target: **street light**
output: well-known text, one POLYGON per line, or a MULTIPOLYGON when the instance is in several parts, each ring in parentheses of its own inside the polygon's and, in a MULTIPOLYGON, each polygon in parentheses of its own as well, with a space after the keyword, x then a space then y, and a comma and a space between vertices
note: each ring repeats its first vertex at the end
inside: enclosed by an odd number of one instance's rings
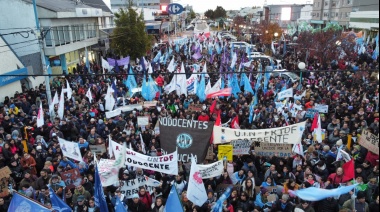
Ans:
POLYGON ((300 75, 300 84, 302 84, 302 74, 303 72, 306 68, 306 64, 304 62, 300 62, 298 65, 298 68, 301 70, 300 75))
POLYGON ((274 34, 275 39, 276 38, 277 38, 279 34, 276 32, 274 34))

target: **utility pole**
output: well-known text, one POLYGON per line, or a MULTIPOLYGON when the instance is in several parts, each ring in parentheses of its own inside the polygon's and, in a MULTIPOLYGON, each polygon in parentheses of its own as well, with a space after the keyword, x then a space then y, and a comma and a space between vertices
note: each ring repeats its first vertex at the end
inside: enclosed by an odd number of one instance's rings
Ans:
POLYGON ((40 24, 39 23, 37 8, 36 4, 36 0, 33 0, 33 5, 35 18, 37 31, 37 35, 40 48, 41 61, 42 63, 43 69, 43 73, 45 76, 45 80, 46 92, 49 106, 52 102, 52 100, 50 86, 50 79, 48 75, 45 57, 43 46, 43 42, 44 36, 41 36, 40 24))

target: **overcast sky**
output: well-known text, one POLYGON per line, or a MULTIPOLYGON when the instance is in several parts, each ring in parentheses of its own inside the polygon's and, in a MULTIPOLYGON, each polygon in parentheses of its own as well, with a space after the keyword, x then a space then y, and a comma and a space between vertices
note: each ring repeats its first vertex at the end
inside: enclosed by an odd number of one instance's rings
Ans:
MULTIPOLYGON (((226 10, 239 10, 239 9, 244 7, 263 6, 264 2, 264 0, 174 0, 174 2, 182 4, 184 6, 188 5, 192 5, 196 13, 202 13, 208 10, 208 9, 212 9, 214 10, 217 6, 221 6, 226 10)), ((311 3, 314 1, 310 0, 267 0, 267 4, 296 4, 311 3)))

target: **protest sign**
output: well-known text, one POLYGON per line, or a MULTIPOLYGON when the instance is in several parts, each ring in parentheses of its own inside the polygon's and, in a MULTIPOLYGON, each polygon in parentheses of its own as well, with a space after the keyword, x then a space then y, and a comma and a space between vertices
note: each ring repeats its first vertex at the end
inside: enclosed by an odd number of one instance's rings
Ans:
POLYGON ((214 126, 214 141, 213 139, 214 144, 219 144, 228 143, 235 140, 244 140, 246 139, 252 142, 264 142, 268 143, 291 144, 296 144, 300 142, 303 133, 305 129, 305 121, 300 123, 296 124, 278 128, 265 129, 255 130, 249 130, 233 129, 225 127, 218 126, 214 126))
POLYGON ((314 109, 318 111, 320 113, 328 113, 329 107, 328 105, 320 104, 315 104, 315 105, 314 109))
POLYGON ((318 110, 314 109, 308 109, 306 112, 305 117, 308 118, 314 118, 315 114, 319 112, 318 110))
POLYGON ((62 182, 63 181, 68 189, 74 188, 82 184, 83 184, 83 180, 78 169, 76 168, 77 169, 72 169, 65 172, 63 172, 59 175, 61 175, 62 182))
POLYGON ((293 88, 289 88, 291 89, 288 89, 278 93, 277 95, 277 99, 280 100, 290 97, 293 97, 293 88))
POLYGON ((144 116, 141 116, 137 117, 137 120, 138 126, 145 126, 149 125, 149 117, 144 116))
POLYGON ((273 156, 277 154, 278 154, 279 157, 290 157, 292 153, 292 148, 291 144, 282 144, 266 143, 260 142, 262 143, 256 143, 255 146, 255 151, 258 156, 273 156))
POLYGON ((116 160, 105 159, 101 159, 98 164, 99 177, 100 177, 102 184, 103 187, 110 186, 119 180, 118 179, 119 169, 116 167, 114 167, 115 161, 116 160))
POLYGON ((9 191, 8 187, 10 182, 9 182, 11 171, 8 166, 6 166, 0 169, 0 197, 5 197, 9 195, 9 191))
POLYGON ((91 152, 98 154, 102 154, 106 152, 106 149, 105 144, 101 144, 99 145, 89 145, 89 148, 91 152))
POLYGON ((213 145, 210 145, 207 152, 206 157, 205 159, 208 160, 213 160, 214 156, 213 147, 213 145))
POLYGON ((120 110, 122 112, 126 112, 133 111, 135 109, 139 111, 143 109, 142 105, 138 104, 134 104, 132 105, 127 105, 117 108, 117 110, 120 110))
POLYGON ((191 111, 199 112, 203 111, 203 105, 201 104, 191 104, 190 106, 189 104, 188 110, 191 111))
POLYGON ((231 145, 233 146, 233 155, 242 155, 249 154, 249 152, 251 147, 252 141, 248 140, 249 139, 242 140, 238 139, 240 140, 235 140, 231 141, 231 145))
POLYGON ((379 155, 379 138, 375 135, 366 130, 363 130, 362 135, 361 135, 359 140, 359 144, 367 149, 372 152, 378 155, 379 155))
POLYGON ((63 155, 69 158, 79 161, 83 161, 79 147, 78 143, 74 142, 72 142, 59 138, 58 139, 63 155))
POLYGON ((209 140, 211 136, 213 128, 214 122, 206 122, 194 120, 180 119, 173 119, 164 117, 159 119, 160 136, 161 144, 161 148, 165 151, 172 152, 178 149, 178 160, 184 162, 189 162, 191 159, 191 155, 195 156, 196 161, 201 162, 205 159, 209 144, 209 140))
POLYGON ((106 112, 106 118, 109 119, 117 116, 121 114, 121 110, 120 109, 116 109, 116 110, 106 112))
POLYGON ((219 145, 218 148, 218 160, 225 160, 232 161, 233 159, 233 146, 231 145, 219 145))
POLYGON ((154 187, 156 187, 160 186, 160 182, 151 178, 145 176, 143 177, 138 178, 131 180, 125 181, 121 181, 120 184, 120 189, 121 193, 125 195, 127 199, 131 199, 133 195, 134 194, 138 194, 140 186, 141 187, 145 187, 146 191, 152 194, 154 190, 154 187))
MULTIPOLYGON (((127 165, 135 167, 149 170, 156 171, 172 175, 177 175, 178 173, 178 158, 177 151, 174 152, 163 156, 153 157, 141 154, 130 149, 126 149, 126 163, 127 165)), ((116 155, 120 155, 119 153, 122 151, 123 147, 119 144, 113 141, 111 141, 114 154, 116 155)), ((119 156, 115 159, 117 160, 120 156, 119 156)))
POLYGON ((143 102, 143 107, 147 108, 152 107, 156 107, 157 103, 157 101, 147 101, 143 102))
POLYGON ((222 174, 224 170, 223 162, 224 161, 220 160, 216 162, 211 164, 203 165, 198 165, 199 171, 202 177, 202 179, 208 179, 208 178, 220 176, 222 174))

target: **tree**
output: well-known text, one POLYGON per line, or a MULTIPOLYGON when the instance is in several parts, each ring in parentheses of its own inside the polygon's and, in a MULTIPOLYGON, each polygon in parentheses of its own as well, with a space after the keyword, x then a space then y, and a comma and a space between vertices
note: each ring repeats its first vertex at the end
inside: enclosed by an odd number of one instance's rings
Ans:
POLYGON ((208 10, 204 13, 205 16, 210 19, 214 19, 214 11, 210 9, 208 10))
POLYGON ((244 17, 237 15, 239 16, 237 16, 233 19, 233 23, 234 29, 235 29, 238 36, 242 35, 241 34, 243 24, 244 25, 246 25, 246 22, 244 17))
POLYGON ((277 33, 278 33, 277 39, 278 38, 280 38, 283 32, 282 28, 280 27, 278 23, 261 23, 263 24, 259 24, 256 30, 260 36, 259 36, 262 43, 266 45, 270 45, 275 38, 274 34, 277 33))
POLYGON ((223 7, 219 6, 217 6, 217 7, 214 11, 214 17, 215 19, 220 18, 225 18, 227 16, 227 12, 226 11, 223 7))
POLYGON ((127 8, 125 9, 120 8, 118 12, 114 14, 116 27, 113 32, 111 37, 112 41, 111 46, 115 51, 117 53, 124 56, 129 55, 133 59, 139 58, 145 55, 150 48, 150 39, 149 35, 145 32, 145 24, 143 14, 138 15, 138 13, 132 8, 132 4, 131 0, 130 0, 127 8))
POLYGON ((342 35, 341 31, 333 28, 320 30, 312 31, 304 31, 299 34, 297 41, 300 47, 310 52, 310 57, 317 57, 324 66, 328 65, 331 59, 335 59, 339 58, 344 59, 352 59, 357 57, 357 52, 353 49, 355 49, 355 35, 342 35))
POLYGON ((190 17, 191 19, 195 19, 196 17, 196 13, 194 12, 195 11, 191 9, 190 12, 190 17))

